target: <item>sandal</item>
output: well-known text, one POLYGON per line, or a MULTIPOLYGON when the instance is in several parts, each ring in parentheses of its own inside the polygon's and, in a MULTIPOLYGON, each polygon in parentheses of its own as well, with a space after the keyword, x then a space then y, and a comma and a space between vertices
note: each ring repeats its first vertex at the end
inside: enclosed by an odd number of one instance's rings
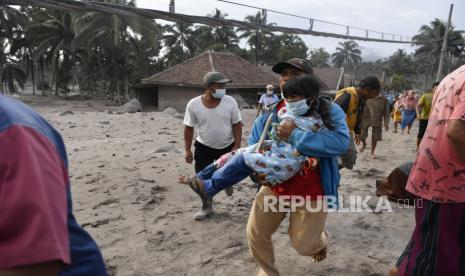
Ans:
POLYGON ((200 188, 199 179, 195 176, 191 177, 189 177, 188 185, 196 194, 200 196, 203 201, 209 201, 210 199, 210 197, 203 192, 202 191, 200 188))

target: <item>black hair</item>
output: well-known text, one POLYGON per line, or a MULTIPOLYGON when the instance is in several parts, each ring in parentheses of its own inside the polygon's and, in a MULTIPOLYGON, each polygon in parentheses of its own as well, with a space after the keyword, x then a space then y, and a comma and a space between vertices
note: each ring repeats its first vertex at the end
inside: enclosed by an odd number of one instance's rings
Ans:
POLYGON ((369 76, 361 80, 358 86, 359 87, 363 89, 366 88, 372 90, 380 90, 381 87, 380 82, 377 77, 373 76, 369 76))
POLYGON ((439 85, 441 83, 439 82, 435 82, 432 84, 432 88, 434 88, 434 87, 439 85))
POLYGON ((290 78, 286 82, 283 87, 283 91, 282 91, 284 98, 288 98, 290 96, 302 96, 305 98, 311 97, 316 98, 319 96, 320 86, 317 80, 312 76, 307 74, 303 74, 298 76, 290 78))
POLYGON ((317 112, 322 119, 323 122, 327 128, 332 130, 333 128, 332 120, 330 114, 330 110, 331 102, 320 97, 320 85, 314 75, 304 74, 288 79, 284 85, 282 91, 284 98, 288 98, 290 96, 302 96, 307 99, 307 104, 311 104, 310 108, 306 115, 312 114, 313 112, 317 112))

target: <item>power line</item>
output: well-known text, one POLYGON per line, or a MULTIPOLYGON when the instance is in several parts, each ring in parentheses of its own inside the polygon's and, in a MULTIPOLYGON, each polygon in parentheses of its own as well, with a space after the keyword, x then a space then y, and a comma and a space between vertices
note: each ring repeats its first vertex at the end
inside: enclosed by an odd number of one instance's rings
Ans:
POLYGON ((36 6, 45 8, 60 9, 68 11, 84 12, 88 11, 108 13, 123 16, 143 16, 147 18, 164 20, 174 22, 183 22, 191 24, 200 24, 216 26, 236 27, 242 29, 257 30, 261 30, 269 32, 279 32, 300 35, 307 35, 327 37, 352 40, 356 40, 376 42, 406 44, 424 44, 431 43, 431 41, 420 42, 418 41, 397 40, 393 39, 377 38, 350 35, 349 33, 343 34, 316 31, 309 29, 293 28, 274 25, 266 25, 230 19, 222 19, 205 16, 199 16, 168 12, 159 10, 138 8, 124 5, 120 5, 103 2, 91 1, 61 0, 0 0, 0 5, 36 6))
POLYGON ((273 12, 273 13, 285 15, 298 18, 305 19, 309 20, 311 29, 313 28, 313 22, 319 22, 323 23, 342 27, 346 27, 348 29, 354 29, 358 30, 365 31, 368 37, 368 33, 374 33, 381 34, 383 39, 385 34, 386 35, 393 36, 393 41, 395 37, 399 37, 402 40, 404 37, 408 41, 410 37, 411 36, 407 36, 403 35, 384 32, 362 28, 354 26, 346 25, 319 19, 312 18, 294 14, 289 13, 260 7, 230 1, 222 0, 217 0, 217 1, 236 5, 253 8, 256 9, 264 10, 268 12, 273 12))

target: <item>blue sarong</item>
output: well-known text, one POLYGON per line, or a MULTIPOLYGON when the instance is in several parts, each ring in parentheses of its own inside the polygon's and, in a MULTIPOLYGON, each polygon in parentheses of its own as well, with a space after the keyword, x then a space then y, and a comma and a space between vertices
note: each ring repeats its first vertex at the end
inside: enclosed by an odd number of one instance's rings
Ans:
POLYGON ((401 129, 405 129, 408 125, 411 125, 414 121, 416 117, 416 111, 414 110, 402 110, 402 114, 401 129))

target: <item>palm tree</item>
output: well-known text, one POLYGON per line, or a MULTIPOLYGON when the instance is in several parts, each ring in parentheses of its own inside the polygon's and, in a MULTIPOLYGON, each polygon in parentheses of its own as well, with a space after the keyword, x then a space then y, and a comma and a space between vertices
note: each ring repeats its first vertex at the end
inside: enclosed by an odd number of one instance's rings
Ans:
MULTIPOLYGON (((429 76, 433 76, 433 75, 438 67, 441 50, 446 28, 446 23, 437 18, 428 25, 421 26, 417 35, 411 39, 415 42, 428 42, 416 45, 420 45, 415 52, 415 57, 419 60, 421 60, 428 64, 430 68, 429 72, 429 76)), ((449 66, 453 57, 459 57, 463 54, 465 41, 463 36, 464 30, 456 31, 452 25, 447 40, 447 50, 448 62, 449 66)))
POLYGON ((406 54, 406 52, 402 49, 398 49, 394 54, 387 59, 385 69, 386 69, 388 74, 391 75, 397 74, 398 75, 406 75, 404 76, 415 74, 414 63, 414 62, 411 56, 406 54))
POLYGON ((356 42, 351 40, 351 41, 340 42, 338 47, 336 48, 336 52, 331 55, 333 63, 337 67, 344 67, 352 69, 362 61, 360 48, 359 50, 359 46, 356 42))
POLYGON ((16 60, 11 58, 11 45, 12 45, 14 40, 20 39, 23 34, 23 26, 26 20, 23 14, 19 10, 6 6, 0 6, 0 78, 1 88, 4 92, 13 93, 17 93, 17 86, 23 88, 26 81, 26 74, 23 69, 16 60), (7 54, 6 50, 8 47, 10 50, 7 54))
POLYGON ((193 35, 194 35, 194 30, 192 29, 192 25, 184 22, 178 22, 175 24, 166 26, 167 33, 163 36, 165 46, 168 47, 167 60, 169 66, 171 66, 186 60, 192 57, 198 47, 196 40, 193 35))
MULTIPOLYGON (((277 35, 267 38, 267 41, 271 41, 276 40, 277 47, 276 51, 266 48, 264 49, 268 59, 266 61, 267 64, 274 64, 281 61, 288 60, 292 58, 297 58, 306 59, 307 55, 308 49, 303 40, 299 36, 286 33, 282 33, 284 34, 277 35)), ((274 43, 271 42, 270 45, 274 43)))
POLYGON ((310 52, 310 62, 311 60, 313 66, 318 67, 329 67, 329 63, 330 55, 322 46, 321 48, 315 49, 310 52))
MULTIPOLYGON (((263 49, 267 47, 266 38, 273 36, 273 32, 262 30, 257 29, 253 30, 249 29, 243 29, 239 28, 238 31, 243 33, 238 37, 247 39, 247 43, 251 49, 254 54, 255 58, 256 64, 260 64, 263 62, 263 58, 261 55, 263 49)), ((255 16, 251 15, 245 16, 245 21, 253 24, 257 24, 267 26, 272 26, 276 23, 267 23, 267 17, 266 13, 261 12, 257 12, 255 16)))
MULTIPOLYGON (((139 17, 128 17, 115 14, 110 15, 98 12, 88 12, 78 17, 76 21, 76 35, 73 45, 73 49, 77 51, 79 48, 84 47, 81 51, 80 63, 83 62, 82 67, 88 69, 87 76, 93 78, 99 75, 103 78, 110 79, 112 93, 115 89, 117 95, 121 95, 127 100, 129 100, 129 79, 134 70, 132 62, 138 53, 149 52, 154 49, 159 50, 159 43, 156 41, 159 37, 159 26, 152 20, 139 17), (89 67, 89 63, 93 64, 95 60, 88 59, 95 59, 98 63, 98 70, 93 70, 89 67), (140 44, 143 39, 144 45, 140 44)), ((131 6, 135 6, 135 1, 117 0, 106 0, 107 3, 131 6)))
MULTIPOLYGON (((231 51, 239 48, 238 43, 239 41, 235 31, 232 27, 219 25, 213 26, 201 26, 195 30, 196 36, 200 42, 199 48, 197 52, 201 52, 206 49, 221 50, 227 50, 231 51)), ((215 9, 212 14, 208 14, 207 16, 215 19, 224 19, 229 15, 226 13, 222 13, 220 9, 215 9)))
POLYGON ((2 91, 10 94, 14 94, 18 92, 18 85, 23 90, 25 84, 27 75, 24 71, 19 65, 12 61, 8 59, 7 63, 2 65, 0 78, 2 91))
POLYGON ((30 46, 33 50, 33 54, 36 61, 45 56, 48 63, 52 65, 54 74, 55 88, 55 92, 57 95, 61 92, 67 93, 68 89, 68 85, 72 77, 70 73, 73 66, 73 40, 75 36, 74 28, 76 16, 69 12, 64 12, 60 10, 53 10, 49 11, 41 10, 37 10, 33 16, 41 19, 36 21, 27 28, 26 33, 26 39, 30 42, 30 46))

